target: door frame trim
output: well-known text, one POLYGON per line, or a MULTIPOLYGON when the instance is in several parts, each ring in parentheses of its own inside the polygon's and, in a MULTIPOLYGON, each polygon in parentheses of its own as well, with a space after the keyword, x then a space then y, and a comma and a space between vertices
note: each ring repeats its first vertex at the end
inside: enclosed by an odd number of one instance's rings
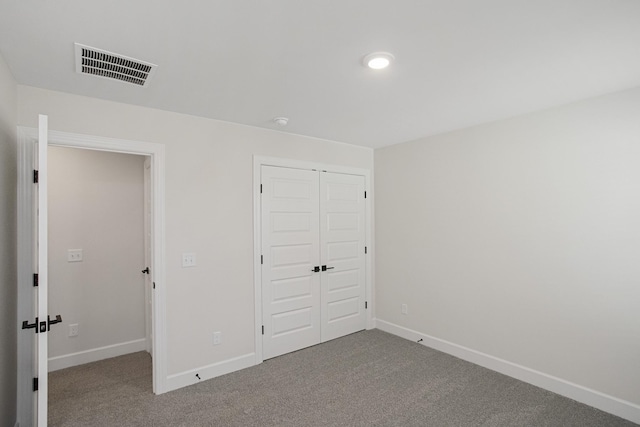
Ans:
POLYGON ((296 169, 314 170, 364 176, 365 180, 365 190, 367 194, 365 201, 365 243, 367 250, 365 257, 365 278, 366 298, 368 302, 368 307, 366 315, 366 330, 375 328, 374 318, 374 272, 373 263, 375 251, 374 243, 373 178, 370 170, 366 169, 281 158, 258 156, 253 156, 253 177, 254 265, 254 294, 255 326, 254 330, 255 338, 255 364, 263 363, 262 332, 262 293, 261 270, 261 207, 260 202, 261 166, 271 166, 296 169))
MULTIPOLYGON (((152 227, 153 275, 156 285, 153 301, 153 393, 158 394, 166 392, 167 364, 166 339, 165 224, 165 148, 163 144, 117 139, 49 130, 48 135, 48 145, 148 156, 151 160, 152 212, 152 227)), ((33 209, 33 190, 32 175, 34 156, 34 141, 37 141, 38 129, 34 128, 18 126, 18 187, 17 191, 18 207, 17 241, 18 249, 18 279, 17 308, 18 324, 33 315, 32 298, 33 288, 30 284, 33 272, 33 257, 32 253, 34 238, 32 227, 33 209)), ((33 395, 30 380, 28 385, 20 379, 32 376, 32 366, 33 342, 18 330, 17 415, 20 424, 28 425, 29 413, 32 413, 33 395)))

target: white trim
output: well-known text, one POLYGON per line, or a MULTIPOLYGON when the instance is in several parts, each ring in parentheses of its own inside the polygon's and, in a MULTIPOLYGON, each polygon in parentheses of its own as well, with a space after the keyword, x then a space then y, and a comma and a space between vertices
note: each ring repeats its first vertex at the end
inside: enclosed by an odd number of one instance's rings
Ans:
POLYGON ((263 362, 262 333, 261 329, 262 309, 261 274, 261 216, 260 195, 261 169, 262 161, 260 157, 254 156, 253 177, 253 205, 254 221, 253 228, 254 234, 253 238, 254 252, 254 316, 255 364, 259 364, 263 362))
POLYGON ((48 371, 51 372, 70 367, 114 357, 141 351, 146 351, 147 347, 147 340, 144 338, 106 346, 74 353, 48 358, 48 371))
POLYGON ((370 170, 361 168, 319 163, 293 159, 269 157, 263 156, 254 156, 254 172, 255 170, 255 166, 271 166, 291 168, 310 170, 321 170, 329 172, 357 175, 362 175, 366 177, 368 184, 370 177, 370 170))
MULTIPOLYGON (((105 151, 129 154, 150 155, 154 161, 156 156, 160 156, 164 157, 164 145, 162 144, 139 141, 125 140, 89 135, 71 133, 56 131, 49 131, 49 145, 105 151)), ((31 132, 36 130, 32 128, 18 127, 19 130, 23 130, 27 136, 31 136, 31 132)))
MULTIPOLYGON (((152 273, 156 287, 153 297, 153 390, 157 395, 166 392, 167 369, 166 334, 165 229, 165 145, 154 143, 124 140, 54 131, 48 131, 49 145, 61 146, 150 156, 152 161, 153 211, 153 269, 152 273)), ((18 127, 19 156, 18 161, 18 270, 18 323, 35 316, 29 306, 32 300, 30 294, 34 290, 30 283, 33 270, 33 257, 31 253, 34 236, 31 228, 33 187, 31 181, 33 165, 33 141, 37 140, 38 132, 36 128, 18 127)), ((22 379, 31 377, 32 369, 31 363, 33 350, 27 335, 18 332, 18 365, 17 416, 20 423, 30 425, 27 420, 32 409, 33 394, 22 379)))
POLYGON ((153 390, 155 394, 166 393, 167 365, 166 310, 166 292, 167 284, 165 279, 166 275, 165 254, 165 152, 164 145, 153 144, 156 151, 153 152, 151 165, 152 189, 152 256, 153 260, 152 275, 155 284, 152 299, 152 351, 154 368, 153 373, 153 390))
POLYGON ((261 166, 271 166, 310 170, 320 170, 330 172, 365 176, 365 190, 367 194, 365 210, 366 220, 366 232, 365 243, 367 247, 366 262, 366 298, 368 302, 368 307, 366 321, 366 329, 374 329, 374 291, 375 282, 373 264, 374 257, 373 212, 373 184, 371 171, 366 169, 319 163, 290 159, 259 156, 254 156, 253 174, 254 244, 254 304, 255 326, 254 332, 255 336, 255 364, 263 363, 262 348, 262 303, 261 280, 261 231, 260 192, 261 166))
POLYGON ((197 383, 253 366, 255 365, 255 353, 251 353, 222 361, 168 376, 166 385, 167 391, 171 391, 197 383), (200 380, 195 376, 199 374, 200 380))
POLYGON ((640 423, 640 405, 635 404, 615 397, 524 366, 477 351, 454 343, 431 336, 376 318, 376 324, 378 329, 415 342, 422 338, 421 344, 478 365, 517 379, 533 385, 569 398, 636 423, 640 423))
POLYGON ((367 325, 368 330, 375 328, 375 267, 374 263, 375 257, 375 208, 374 179, 373 175, 367 175, 365 185, 367 193, 366 204, 365 208, 367 217, 366 218, 367 223, 366 234, 367 255, 365 255, 366 261, 366 282, 368 285, 366 291, 366 297, 368 302, 367 325))

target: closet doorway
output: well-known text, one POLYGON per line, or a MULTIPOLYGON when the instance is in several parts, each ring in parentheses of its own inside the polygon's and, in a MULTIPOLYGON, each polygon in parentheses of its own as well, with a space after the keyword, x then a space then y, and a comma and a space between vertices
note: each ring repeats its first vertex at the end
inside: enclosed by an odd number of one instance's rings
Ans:
POLYGON ((150 248, 145 245, 145 231, 148 227, 145 211, 145 156, 56 146, 50 146, 49 151, 48 188, 49 262, 49 312, 64 313, 63 327, 53 328, 49 332, 49 372, 128 353, 149 350, 147 330, 151 329, 151 311, 147 308, 150 291, 145 272, 150 248))
POLYGON ((260 258, 258 277, 260 298, 255 305, 260 305, 259 328, 262 360, 267 359, 359 331, 368 328, 371 318, 369 306, 370 287, 368 283, 369 227, 366 171, 348 170, 335 167, 292 167, 288 165, 259 164, 259 194, 256 208, 259 212, 259 228, 258 243, 260 258))

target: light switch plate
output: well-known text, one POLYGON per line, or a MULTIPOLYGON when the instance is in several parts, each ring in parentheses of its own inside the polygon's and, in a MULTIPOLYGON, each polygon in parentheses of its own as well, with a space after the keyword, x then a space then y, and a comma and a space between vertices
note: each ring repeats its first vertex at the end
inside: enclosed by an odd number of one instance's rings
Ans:
POLYGON ((194 253, 183 253, 182 256, 182 267, 192 267, 196 265, 196 254, 194 253))
POLYGON ((83 250, 81 249, 69 249, 68 252, 68 262, 82 262, 83 260, 83 250))

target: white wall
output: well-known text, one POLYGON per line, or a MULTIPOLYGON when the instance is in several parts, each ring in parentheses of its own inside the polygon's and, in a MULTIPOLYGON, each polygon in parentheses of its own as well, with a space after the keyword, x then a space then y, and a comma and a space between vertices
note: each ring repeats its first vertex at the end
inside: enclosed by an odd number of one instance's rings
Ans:
POLYGON ((49 127, 53 130, 160 143, 166 145, 166 218, 168 371, 170 375, 254 353, 253 216, 252 172, 254 155, 278 157, 373 169, 373 153, 370 149, 218 121, 28 87, 18 86, 18 125, 36 127, 38 113, 49 115, 49 127), (196 252, 198 265, 193 268, 181 268, 182 252, 196 252), (211 338, 214 331, 222 331, 222 345, 214 347, 211 338))
POLYGON ((16 400, 16 345, 17 315, 16 311, 17 285, 16 258, 17 254, 16 237, 16 217, 17 203, 16 199, 17 173, 17 140, 16 131, 17 91, 16 84, 2 56, 0 56, 0 198, 2 202, 0 206, 0 348, 0 426, 13 426, 15 418, 16 400))
POLYGON ((376 211, 376 315, 383 321, 527 367, 638 405, 640 398, 640 88, 578 103, 382 149, 375 151, 376 211), (400 314, 402 303, 408 304, 409 315, 400 314))
MULTIPOLYGON (((63 314, 63 322, 51 328, 49 339, 50 370, 73 365, 83 361, 96 360, 118 350, 120 354, 128 353, 131 346, 112 347, 109 352, 95 352, 96 349, 145 339, 144 298, 144 275, 140 272, 144 267, 144 199, 143 156, 59 147, 49 147, 49 311, 52 315, 63 314), (83 262, 68 262, 68 249, 83 249, 83 262), (79 324, 79 336, 68 337, 68 324, 79 324)), ((138 347, 145 348, 142 342, 138 347)))

